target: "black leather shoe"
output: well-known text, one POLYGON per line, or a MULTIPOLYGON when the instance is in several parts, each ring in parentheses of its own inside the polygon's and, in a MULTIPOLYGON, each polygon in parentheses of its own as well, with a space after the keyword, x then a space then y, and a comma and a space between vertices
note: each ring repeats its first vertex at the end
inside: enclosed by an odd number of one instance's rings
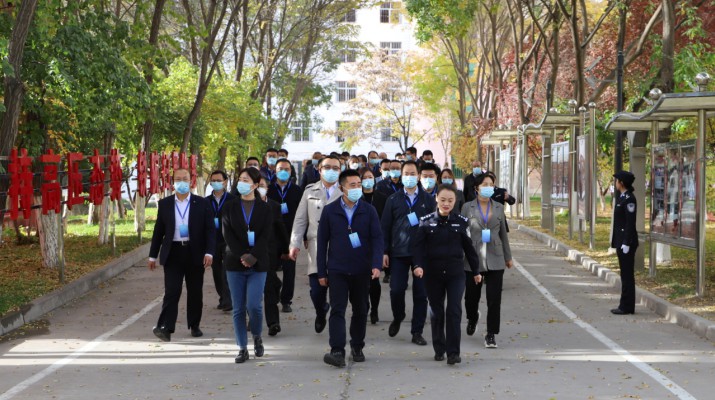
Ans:
POLYGON ((223 305, 220 309, 223 311, 228 312, 229 312, 233 310, 233 307, 231 303, 223 305))
POLYGON ((377 312, 373 312, 370 314, 370 318, 371 324, 375 325, 379 320, 378 314, 377 312))
POLYGON ((412 343, 422 346, 423 346, 427 345, 427 341, 423 338, 421 334, 417 333, 418 334, 413 334, 412 339, 412 343))
POLYGON ((316 333, 321 333, 325 328, 327 322, 326 319, 326 315, 320 315, 316 317, 315 324, 315 329, 316 333))
POLYGON ((363 362, 365 361, 365 357, 363 352, 362 349, 352 348, 351 351, 351 355, 354 362, 363 362))
POLYGON ((386 274, 383 279, 383 283, 389 283, 390 281, 390 275, 386 274))
POLYGON ((405 317, 401 318, 396 319, 390 324, 388 332, 389 336, 392 337, 396 336, 399 332, 401 323, 404 318, 405 317))
POLYGON ((471 336, 476 332, 477 322, 476 320, 468 320, 468 322, 466 332, 469 336, 471 336))
POLYGON ((249 350, 244 349, 240 350, 236 358, 235 359, 235 363, 243 363, 249 359, 249 355, 248 351, 249 350))
POLYGON ((254 353, 256 357, 262 357, 264 354, 264 348, 262 340, 263 339, 259 336, 255 336, 254 339, 254 353))
POLYGON ((199 337, 203 336, 203 333, 199 327, 191 327, 191 336, 194 337, 199 337))
POLYGON ((611 310, 611 313, 617 315, 621 315, 634 314, 634 312, 630 312, 624 311, 618 308, 611 310))
POLYGON ((436 353, 434 356, 434 360, 437 361, 444 361, 445 357, 443 353, 436 353))
POLYGON ((328 353, 324 354, 324 363, 337 367, 345 367, 346 363, 345 362, 345 356, 343 353, 336 351, 328 353))
POLYGON ((291 313, 292 311, 292 306, 291 308, 290 304, 283 304, 282 307, 281 311, 284 313, 291 313))
POLYGON ((279 324, 274 324, 269 327, 268 334, 270 336, 276 336, 280 331, 281 333, 281 328, 279 324))
POLYGON ((162 341, 166 342, 170 342, 171 340, 171 335, 167 329, 160 327, 154 327, 153 330, 154 335, 162 341))
POLYGON ((449 365, 453 365, 459 363, 461 363, 461 357, 457 354, 450 354, 452 355, 448 355, 447 362, 449 365))

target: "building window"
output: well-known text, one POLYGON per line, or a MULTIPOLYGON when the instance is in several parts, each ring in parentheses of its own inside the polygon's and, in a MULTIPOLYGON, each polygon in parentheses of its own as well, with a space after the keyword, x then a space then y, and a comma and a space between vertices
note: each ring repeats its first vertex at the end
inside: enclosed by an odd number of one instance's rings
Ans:
POLYGON ((391 103, 399 102, 399 96, 396 90, 394 89, 390 89, 381 93, 381 100, 382 102, 391 103))
POLYGON ((356 89, 357 87, 355 83, 351 83, 344 81, 337 81, 337 92, 338 102, 345 102, 356 98, 356 89))
POLYGON ((344 133, 343 131, 346 127, 348 123, 347 121, 336 121, 336 142, 340 143, 345 141, 344 133))
POLYGON ((347 48, 343 50, 342 49, 340 56, 340 61, 343 63, 352 63, 356 61, 356 58, 357 50, 353 48, 347 48))
POLYGON ((392 134, 393 132, 391 127, 390 126, 380 127, 380 133, 381 141, 386 142, 396 142, 400 140, 392 134))
POLYGON ((393 55, 398 55, 401 49, 401 42, 380 42, 380 48, 384 57, 390 56, 393 55))
POLYGON ((347 22, 352 23, 356 22, 356 10, 354 9, 349 11, 341 18, 340 22, 347 22))
POLYGON ((307 121, 293 121, 291 125, 291 130, 292 138, 294 142, 311 142, 311 134, 310 123, 307 121))
POLYGON ((400 15, 399 11, 400 7, 400 2, 382 2, 380 9, 380 23, 400 23, 400 15))

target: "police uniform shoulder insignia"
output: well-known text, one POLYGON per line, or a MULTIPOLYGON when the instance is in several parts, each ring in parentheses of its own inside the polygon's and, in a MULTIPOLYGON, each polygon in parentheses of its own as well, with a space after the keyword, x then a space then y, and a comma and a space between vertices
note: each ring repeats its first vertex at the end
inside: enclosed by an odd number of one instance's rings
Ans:
POLYGON ((636 204, 634 203, 631 203, 627 204, 627 210, 632 213, 634 213, 636 209, 636 204))
POLYGON ((624 195, 625 199, 629 199, 631 197, 627 194, 624 195))
POLYGON ((469 220, 468 218, 460 214, 457 216, 465 222, 468 222, 469 220))
POLYGON ((420 221, 424 221, 429 219, 429 218, 433 216, 432 214, 427 214, 427 215, 420 217, 420 221))

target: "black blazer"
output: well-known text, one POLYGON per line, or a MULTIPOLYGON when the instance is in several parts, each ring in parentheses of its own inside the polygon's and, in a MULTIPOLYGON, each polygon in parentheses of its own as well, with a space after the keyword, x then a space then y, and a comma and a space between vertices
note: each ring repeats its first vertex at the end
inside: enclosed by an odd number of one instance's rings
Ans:
POLYGON ((363 192, 363 199, 372 205, 376 210, 380 219, 383 213, 388 196, 383 193, 376 190, 373 190, 371 197, 363 192))
MULTIPOLYGON (((205 254, 214 255, 216 244, 216 231, 214 226, 213 211, 208 200, 202 197, 190 194, 189 227, 189 246, 193 264, 202 266, 205 254)), ((157 219, 154 228, 150 249, 149 258, 158 258, 160 265, 166 265, 172 245, 176 225, 175 216, 175 194, 158 201, 157 219)))
POLYGON ((279 203, 269 198, 268 197, 267 202, 270 206, 273 218, 273 225, 271 231, 271 235, 269 247, 270 271, 277 271, 281 263, 280 256, 289 252, 289 244, 290 238, 283 219, 281 215, 281 207, 279 203))
POLYGON ((218 245, 225 244, 225 240, 224 240, 221 227, 222 223, 222 213, 224 209, 223 206, 236 197, 227 191, 226 190, 224 194, 225 198, 222 205, 221 209, 217 211, 219 204, 212 193, 206 196, 206 198, 210 203, 211 209, 213 213, 213 218, 218 218, 219 222, 219 226, 216 230, 216 242, 218 245))
MULTIPOLYGON (((288 207, 288 214, 281 214, 279 208, 279 216, 283 221, 287 230, 291 232, 296 213, 297 210, 303 195, 303 189, 291 181, 290 186, 284 194, 285 196, 285 202, 288 207)), ((284 201, 281 197, 281 192, 277 183, 274 182, 270 184, 267 194, 267 197, 275 201, 280 204, 284 201)))
POLYGON ((309 163, 306 167, 303 173, 302 178, 300 182, 300 187, 304 190, 310 184, 315 183, 320 181, 320 176, 319 172, 316 167, 309 163))
POLYGON ((238 198, 224 205, 222 220, 223 233, 227 246, 224 258, 224 267, 230 271, 245 271, 246 267, 241 262, 241 257, 246 254, 252 254, 258 261, 252 267, 255 272, 268 272, 270 263, 269 246, 273 224, 273 217, 270 206, 260 198, 256 197, 250 223, 250 228, 255 234, 255 247, 249 247, 247 231, 248 229, 242 212, 242 200, 238 198))

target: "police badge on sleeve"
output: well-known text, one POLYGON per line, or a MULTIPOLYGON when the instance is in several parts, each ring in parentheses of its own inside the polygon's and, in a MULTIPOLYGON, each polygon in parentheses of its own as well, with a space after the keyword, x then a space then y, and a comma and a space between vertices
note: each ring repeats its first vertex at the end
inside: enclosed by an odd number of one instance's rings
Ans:
POLYGON ((631 203, 627 204, 627 210, 632 213, 634 213, 636 209, 636 204, 634 203, 631 203))

